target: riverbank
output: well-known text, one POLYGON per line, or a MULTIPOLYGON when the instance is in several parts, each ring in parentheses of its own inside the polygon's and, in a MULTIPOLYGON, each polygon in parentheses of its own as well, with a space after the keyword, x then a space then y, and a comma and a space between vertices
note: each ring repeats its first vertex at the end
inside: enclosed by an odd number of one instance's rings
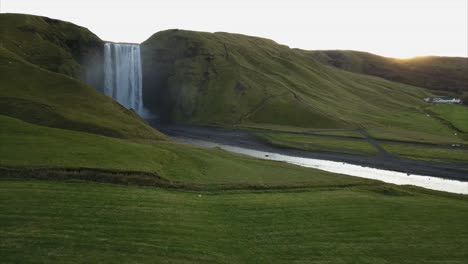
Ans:
POLYGON ((273 146, 245 131, 241 130, 233 130, 218 128, 193 126, 171 125, 169 126, 158 126, 158 129, 167 135, 174 137, 181 137, 209 141, 225 145, 238 147, 296 157, 342 162, 367 167, 379 169, 388 170, 410 174, 424 175, 467 182, 468 180, 468 164, 447 163, 417 160, 412 160, 386 155, 365 156, 340 153, 318 152, 301 150, 297 149, 284 148, 273 146))

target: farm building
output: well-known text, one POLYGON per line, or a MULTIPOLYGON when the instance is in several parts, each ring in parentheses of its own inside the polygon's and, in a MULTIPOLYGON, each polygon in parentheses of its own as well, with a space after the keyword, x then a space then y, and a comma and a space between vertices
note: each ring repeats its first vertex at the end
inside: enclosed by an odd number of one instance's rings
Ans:
POLYGON ((433 98, 426 98, 423 100, 429 103, 443 103, 458 104, 462 103, 462 100, 458 98, 450 97, 437 97, 433 98))

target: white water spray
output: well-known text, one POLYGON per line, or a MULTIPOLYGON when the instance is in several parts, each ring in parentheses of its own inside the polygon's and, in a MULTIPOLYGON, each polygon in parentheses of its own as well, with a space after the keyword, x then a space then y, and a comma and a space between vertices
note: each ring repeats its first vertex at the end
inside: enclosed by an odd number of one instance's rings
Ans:
POLYGON ((104 74, 105 78, 104 89, 104 93, 112 98, 127 108, 132 109, 142 116, 146 115, 147 111, 143 108, 142 81, 142 71, 140 50, 140 46, 136 44, 105 43, 104 56, 104 74))

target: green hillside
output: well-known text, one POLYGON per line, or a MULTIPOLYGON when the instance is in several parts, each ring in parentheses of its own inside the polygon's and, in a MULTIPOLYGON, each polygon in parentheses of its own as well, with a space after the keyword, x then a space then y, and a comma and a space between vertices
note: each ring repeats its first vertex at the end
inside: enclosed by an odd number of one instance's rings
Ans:
POLYGON ((432 56, 407 59, 397 59, 384 57, 365 52, 341 50, 330 50, 328 51, 300 51, 315 59, 347 71, 377 76, 393 81, 426 88, 438 91, 455 93, 461 95, 463 91, 468 93, 468 58, 454 57, 438 57, 432 56))
POLYGON ((311 58, 309 54, 280 45, 271 40, 228 33, 210 33, 175 30, 158 32, 142 44, 144 76, 144 92, 147 103, 152 110, 161 114, 164 119, 179 123, 250 126, 253 124, 267 126, 281 125, 322 129, 366 127, 377 131, 391 127, 395 129, 395 138, 414 133, 410 138, 432 141, 459 141, 451 129, 438 121, 427 116, 423 108, 427 104, 421 99, 431 95, 427 90, 374 77, 341 70, 321 63, 311 58))
POLYGON ((0 114, 6 115, 18 118, 28 122, 42 125, 105 135, 114 137, 131 138, 165 139, 166 137, 152 128, 134 112, 125 108, 103 94, 79 81, 65 75, 48 71, 25 61, 21 58, 4 48, 0 48, 0 114))
POLYGON ((94 34, 87 29, 68 22, 52 19, 45 17, 20 14, 0 14, 0 45, 14 53, 23 59, 40 67, 51 71, 68 75, 72 77, 80 79, 97 88, 101 88, 103 84, 102 54, 103 50, 103 42, 94 34))
POLYGON ((66 22, 38 16, 15 14, 0 14, 0 114, 11 116, 31 123, 116 137, 126 138, 167 139, 164 135, 153 129, 134 112, 126 109, 111 99, 98 92, 95 88, 101 88, 103 77, 102 57, 103 43, 98 37, 85 28, 66 22), (86 85, 82 81, 89 82, 94 88, 86 85))

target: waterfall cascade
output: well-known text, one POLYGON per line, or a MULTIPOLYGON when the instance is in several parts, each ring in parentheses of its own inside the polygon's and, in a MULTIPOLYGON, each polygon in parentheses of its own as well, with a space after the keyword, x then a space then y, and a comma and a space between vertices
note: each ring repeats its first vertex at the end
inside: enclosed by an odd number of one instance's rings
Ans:
POLYGON ((140 46, 136 44, 105 43, 104 54, 104 74, 105 78, 104 89, 104 93, 112 98, 127 108, 134 109, 142 117, 146 111, 143 106, 142 89, 142 71, 140 51, 140 46))

